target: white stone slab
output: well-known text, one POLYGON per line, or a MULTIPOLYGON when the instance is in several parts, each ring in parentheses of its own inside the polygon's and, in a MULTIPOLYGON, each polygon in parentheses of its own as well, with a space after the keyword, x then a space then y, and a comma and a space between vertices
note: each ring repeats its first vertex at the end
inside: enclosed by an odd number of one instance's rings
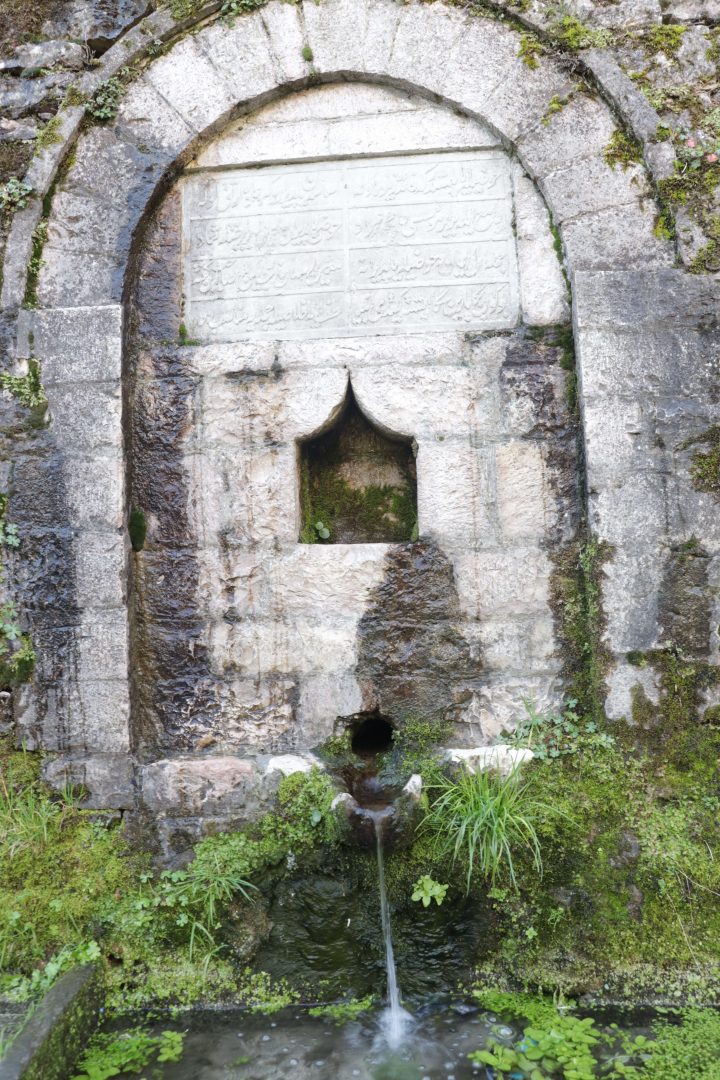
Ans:
POLYGON ((512 229, 512 204, 508 160, 498 151, 470 151, 330 161, 191 174, 183 183, 186 313, 189 333, 206 341, 227 341, 245 338, 299 339, 448 329, 476 330, 509 328, 518 322, 517 254, 512 229))

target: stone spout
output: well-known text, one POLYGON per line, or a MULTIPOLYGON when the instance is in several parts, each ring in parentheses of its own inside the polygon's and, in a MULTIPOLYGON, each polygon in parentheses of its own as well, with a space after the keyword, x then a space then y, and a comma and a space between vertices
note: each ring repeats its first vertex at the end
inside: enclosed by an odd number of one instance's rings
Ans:
POLYGON ((416 774, 411 777, 394 800, 379 806, 377 801, 371 806, 363 806, 350 792, 342 792, 335 797, 332 804, 333 809, 347 820, 352 836, 359 847, 373 849, 376 841, 375 822, 380 816, 383 820, 383 835, 386 847, 393 848, 409 846, 417 823, 422 787, 422 777, 416 774))

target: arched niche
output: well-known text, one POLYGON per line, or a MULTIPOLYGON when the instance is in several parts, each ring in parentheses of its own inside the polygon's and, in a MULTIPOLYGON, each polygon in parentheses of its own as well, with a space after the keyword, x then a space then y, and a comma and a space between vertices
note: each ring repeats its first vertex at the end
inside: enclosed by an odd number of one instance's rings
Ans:
POLYGON ((401 543, 416 540, 418 536, 417 503, 417 478, 412 440, 382 431, 364 415, 350 385, 340 413, 319 433, 298 443, 298 459, 300 482, 301 521, 300 542, 305 543, 401 543))

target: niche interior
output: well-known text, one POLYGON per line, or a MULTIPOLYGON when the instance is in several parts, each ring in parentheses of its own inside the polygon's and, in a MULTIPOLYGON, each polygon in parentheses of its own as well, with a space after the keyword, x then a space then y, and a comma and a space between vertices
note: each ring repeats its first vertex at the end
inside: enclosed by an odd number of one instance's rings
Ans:
POLYGON ((299 456, 301 497, 301 543, 351 544, 356 543, 394 543, 411 541, 417 538, 417 486, 415 450, 412 440, 380 429, 363 414, 350 385, 346 398, 338 416, 318 435, 299 444, 299 456))

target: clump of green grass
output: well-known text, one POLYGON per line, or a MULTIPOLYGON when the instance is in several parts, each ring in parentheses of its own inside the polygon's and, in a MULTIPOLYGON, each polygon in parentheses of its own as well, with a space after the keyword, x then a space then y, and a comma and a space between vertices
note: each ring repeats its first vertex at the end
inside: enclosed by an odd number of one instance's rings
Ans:
POLYGON ((516 768, 504 777, 495 769, 473 773, 465 769, 450 777, 439 774, 430 791, 432 802, 419 828, 430 831, 435 852, 439 857, 450 857, 453 863, 461 862, 465 867, 466 889, 469 893, 476 876, 484 878, 493 886, 500 881, 507 881, 517 890, 516 856, 520 852, 527 854, 536 873, 542 875, 543 866, 536 825, 544 808, 538 801, 532 784, 524 779, 520 769, 516 768))

